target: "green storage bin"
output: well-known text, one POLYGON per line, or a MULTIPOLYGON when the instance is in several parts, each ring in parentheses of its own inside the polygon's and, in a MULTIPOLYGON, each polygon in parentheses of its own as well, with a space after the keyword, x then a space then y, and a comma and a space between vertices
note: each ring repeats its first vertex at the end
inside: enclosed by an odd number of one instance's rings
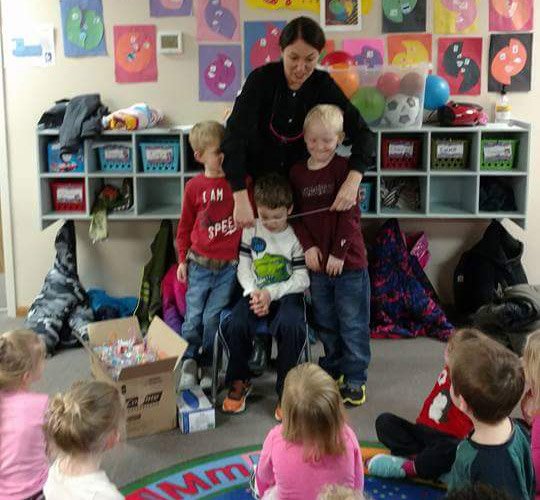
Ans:
POLYGON ((453 138, 438 138, 431 141, 431 168, 435 170, 463 170, 467 168, 469 160, 470 143, 469 139, 453 138))
POLYGON ((515 139, 482 139, 481 144, 481 161, 480 170, 508 171, 514 169, 516 163, 519 140, 515 139))

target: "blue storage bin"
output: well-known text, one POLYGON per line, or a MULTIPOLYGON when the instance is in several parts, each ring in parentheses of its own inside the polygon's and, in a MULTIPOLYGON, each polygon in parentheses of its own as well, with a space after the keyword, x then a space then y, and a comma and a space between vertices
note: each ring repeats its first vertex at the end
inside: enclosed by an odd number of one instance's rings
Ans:
POLYGON ((179 168, 179 142, 163 141, 159 142, 154 142, 142 143, 140 144, 143 167, 143 171, 156 173, 165 172, 177 172, 179 168))
POLYGON ((359 203, 361 212, 368 212, 370 208, 371 202, 372 183, 361 183, 359 190, 359 199, 360 199, 359 203))
POLYGON ((130 145, 118 144, 107 144, 98 146, 101 170, 103 171, 116 172, 128 172, 132 171, 132 148, 130 145))
POLYGON ((65 154, 62 159, 60 155, 60 146, 59 142, 52 142, 47 145, 48 155, 48 168, 49 172, 62 173, 84 173, 84 160, 82 147, 77 153, 71 154, 65 154))

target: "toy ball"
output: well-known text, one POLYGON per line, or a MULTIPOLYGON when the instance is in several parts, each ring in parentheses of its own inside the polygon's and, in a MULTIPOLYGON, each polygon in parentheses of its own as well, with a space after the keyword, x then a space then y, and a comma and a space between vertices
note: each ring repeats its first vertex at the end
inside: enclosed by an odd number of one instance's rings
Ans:
POLYGON ((417 97, 399 93, 393 96, 387 100, 384 115, 385 120, 389 126, 397 128, 410 126, 414 126, 421 111, 420 104, 420 99, 417 97))
POLYGON ((384 73, 378 78, 376 86, 379 91, 386 97, 393 95, 399 92, 400 88, 400 77, 398 74, 391 72, 384 73))
POLYGON ((373 124, 379 121, 383 116, 385 109, 385 99, 382 93, 376 87, 362 87, 355 92, 351 99, 352 104, 356 107, 368 125, 369 124, 373 124))
POLYGON ((332 67, 338 64, 343 64, 349 66, 354 65, 354 59, 351 55, 344 51, 334 51, 329 53, 323 58, 321 62, 323 66, 332 67))
POLYGON ((403 94, 412 95, 421 95, 424 87, 424 76, 416 72, 409 72, 403 76, 401 81, 400 90, 403 94))
POLYGON ((424 104, 424 108, 428 110, 435 110, 444 105, 445 105, 449 98, 450 94, 449 83, 443 78, 436 75, 428 75, 426 82, 424 104))
POLYGON ((333 65, 330 71, 331 76, 346 96, 349 100, 360 86, 360 78, 358 73, 355 69, 343 64, 333 65))

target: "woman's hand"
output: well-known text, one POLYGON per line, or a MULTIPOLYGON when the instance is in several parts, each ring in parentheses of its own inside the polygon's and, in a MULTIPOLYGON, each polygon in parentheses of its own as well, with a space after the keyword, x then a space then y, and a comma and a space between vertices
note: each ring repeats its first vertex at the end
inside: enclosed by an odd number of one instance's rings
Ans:
POLYGON ((312 271, 317 272, 321 272, 322 256, 321 250, 318 247, 314 246, 305 251, 305 256, 306 266, 312 271))
POLYGON ((362 174, 359 172, 350 170, 346 180, 342 185, 330 210, 333 211, 347 211, 357 204, 358 200, 358 191, 362 178, 362 174))
POLYGON ((255 222, 253 209, 252 208, 247 191, 248 190, 244 190, 238 191, 234 193, 234 207, 233 216, 236 227, 240 229, 247 227, 253 227, 255 222))
POLYGON ((339 259, 332 255, 329 255, 326 268, 326 272, 329 276, 333 277, 341 275, 343 270, 344 260, 339 259))

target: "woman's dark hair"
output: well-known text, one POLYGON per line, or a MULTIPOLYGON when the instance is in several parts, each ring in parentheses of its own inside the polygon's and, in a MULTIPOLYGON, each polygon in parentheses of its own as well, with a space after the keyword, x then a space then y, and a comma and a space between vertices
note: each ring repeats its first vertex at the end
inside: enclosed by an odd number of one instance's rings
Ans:
POLYGON ((323 50, 326 40, 323 30, 317 22, 308 17, 302 16, 290 21, 283 29, 281 33, 279 43, 281 50, 283 50, 288 46, 300 39, 320 52, 323 50))

